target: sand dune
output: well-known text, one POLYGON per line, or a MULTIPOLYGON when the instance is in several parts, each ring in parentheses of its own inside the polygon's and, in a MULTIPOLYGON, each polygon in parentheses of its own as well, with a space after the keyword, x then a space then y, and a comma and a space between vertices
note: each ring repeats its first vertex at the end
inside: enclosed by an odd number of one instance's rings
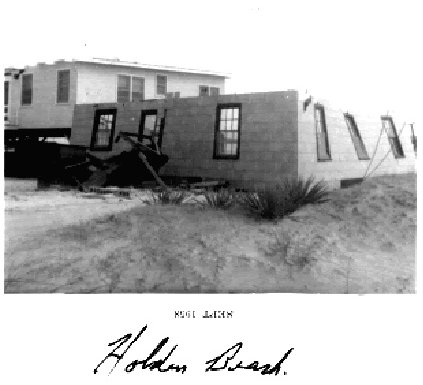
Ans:
POLYGON ((147 205, 139 200, 83 200, 75 193, 68 193, 66 200, 60 192, 38 193, 25 200, 18 195, 6 197, 5 292, 81 292, 94 293, 117 292, 273 292, 334 293, 412 293, 415 289, 416 202, 416 175, 373 177, 359 185, 331 192, 327 203, 306 206, 277 223, 254 220, 239 208, 225 211, 189 205, 147 205))

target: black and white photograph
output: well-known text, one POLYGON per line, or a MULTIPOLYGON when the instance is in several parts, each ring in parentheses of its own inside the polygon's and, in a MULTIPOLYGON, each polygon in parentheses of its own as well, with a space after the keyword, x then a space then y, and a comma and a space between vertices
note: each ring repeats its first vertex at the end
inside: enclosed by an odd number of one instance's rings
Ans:
POLYGON ((41 356, 31 366, 34 375, 18 374, 7 382, 58 383, 64 370, 64 361, 75 357, 74 376, 83 381, 103 381, 108 376, 120 383, 185 381, 226 382, 351 383, 417 381, 416 347, 422 336, 417 327, 419 294, 417 212, 418 135, 422 127, 421 23, 422 9, 418 1, 161 1, 59 1, 4 3, 2 70, 4 74, 3 197, 3 307, 7 316, 8 374, 17 370, 21 348, 35 354, 40 343, 55 370, 43 369, 41 356), (368 370, 368 375, 356 372, 346 379, 341 374, 353 369, 352 356, 368 370), (336 369, 313 363, 326 355, 338 365, 336 369), (64 330, 72 351, 57 342, 64 330), (388 334, 392 342, 391 355, 382 341, 388 334), (334 350, 347 357, 342 363, 334 350), (67 358, 53 357, 52 349, 67 358), (311 366, 318 378, 304 368, 311 366), (368 342, 367 353, 359 353, 368 342), (404 351, 400 359, 394 351, 404 351))

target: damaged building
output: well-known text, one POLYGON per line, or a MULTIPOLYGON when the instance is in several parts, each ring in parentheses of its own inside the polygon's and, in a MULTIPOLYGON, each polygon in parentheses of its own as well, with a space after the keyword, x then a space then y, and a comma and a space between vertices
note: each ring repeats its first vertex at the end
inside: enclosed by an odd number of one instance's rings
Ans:
MULTIPOLYGON (((93 61, 56 61, 52 66, 41 63, 33 67, 5 70, 5 145, 23 155, 6 158, 6 170, 19 159, 43 159, 42 164, 51 164, 52 156, 65 162, 65 167, 89 163, 99 170, 103 167, 102 163, 133 151, 145 153, 156 163, 155 171, 165 178, 189 178, 222 180, 237 188, 258 188, 277 184, 284 178, 314 177, 325 180, 334 187, 371 175, 415 172, 417 141, 412 124, 389 114, 364 114, 354 111, 345 111, 316 96, 300 97, 297 90, 225 95, 225 75, 206 71, 178 69, 171 67, 148 66, 116 60, 97 59, 93 61), (67 146, 46 148, 44 142, 57 137, 66 138, 67 146)), ((145 177, 129 155, 125 159, 125 173, 141 177, 124 180, 93 179, 91 183, 101 185, 108 184, 137 185, 145 177)))
POLYGON ((284 178, 313 177, 326 180, 333 187, 364 176, 415 172, 416 142, 412 124, 395 120, 391 115, 363 115, 348 111, 341 111, 327 101, 311 98, 300 100, 298 91, 293 90, 279 92, 270 92, 234 95, 217 95, 176 99, 148 100, 138 103, 75 104, 71 141, 72 144, 89 146, 89 151, 102 159, 129 150, 129 143, 113 140, 122 131, 130 133, 140 141, 152 134, 157 138, 156 143, 160 151, 170 158, 161 170, 162 176, 197 177, 227 180, 231 186, 242 188, 257 188, 277 184, 284 178))

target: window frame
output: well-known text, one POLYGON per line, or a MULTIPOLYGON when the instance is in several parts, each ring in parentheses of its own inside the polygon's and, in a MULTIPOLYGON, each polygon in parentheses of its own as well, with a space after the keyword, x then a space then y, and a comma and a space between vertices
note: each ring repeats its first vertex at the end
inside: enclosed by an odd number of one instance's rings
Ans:
POLYGON ((205 96, 209 96, 210 94, 210 87, 207 85, 199 85, 199 95, 200 97, 205 96), (201 93, 201 89, 203 88, 207 90, 207 93, 203 95, 201 93))
POLYGON ((209 89, 209 95, 212 96, 219 96, 220 94, 220 87, 216 87, 210 86, 209 89), (218 90, 217 91, 217 93, 216 94, 212 94, 212 89, 218 90))
POLYGON ((156 74, 156 79, 155 77, 156 83, 156 87, 155 92, 156 90, 156 96, 166 96, 166 94, 168 91, 168 76, 166 75, 160 74, 156 74), (158 84, 159 86, 158 78, 161 77, 166 78, 165 87, 164 93, 159 93, 158 90, 158 84))
POLYGON ((71 70, 69 69, 58 69, 56 75, 56 104, 69 104, 70 102, 70 96, 71 76, 71 70), (59 73, 61 73, 62 72, 68 72, 69 74, 69 81, 67 93, 67 100, 65 101, 59 101, 59 73))
POLYGON ((368 154, 368 153, 357 124, 353 115, 345 112, 344 117, 348 130, 356 152, 357 156, 359 160, 369 160, 370 158, 368 154), (357 145, 361 145, 361 149, 359 154, 359 150, 357 149, 357 145), (365 157, 360 157, 360 152, 361 153, 365 153, 365 157), (353 137, 357 137, 359 144, 358 142, 357 144, 353 137), (355 129, 357 135, 353 134, 352 130, 355 129))
POLYGON ((314 106, 314 123, 316 139, 316 149, 317 161, 320 162, 327 162, 332 161, 331 149, 330 148, 329 141, 329 137, 326 120, 326 116, 325 109, 324 105, 323 105, 319 103, 315 103, 314 106), (323 123, 322 127, 324 131, 325 135, 325 143, 327 150, 327 154, 328 158, 320 158, 319 145, 319 137, 317 127, 317 121, 316 117, 317 113, 317 110, 321 110, 323 112, 321 116, 323 121, 323 123))
POLYGON ((238 160, 240 157, 240 144, 242 121, 242 103, 223 103, 217 105, 216 110, 216 117, 215 126, 213 155, 213 159, 234 160, 238 160), (218 143, 218 135, 221 130, 220 129, 221 114, 221 110, 225 109, 229 109, 232 108, 238 108, 238 134, 237 149, 236 154, 232 155, 224 155, 218 154, 217 147, 218 143))
POLYGON ((22 74, 21 94, 21 106, 25 107, 26 106, 32 106, 33 102, 33 74, 31 73, 25 73, 27 74, 22 74), (31 81, 31 88, 30 86, 31 94, 31 99, 29 103, 24 103, 24 78, 28 78, 26 77, 30 77, 31 81))
POLYGON ((147 109, 141 111, 141 115, 139 125, 138 135, 138 139, 142 144, 145 126, 145 121, 147 116, 152 115, 156 115, 156 125, 157 127, 158 111, 157 109, 147 109))
POLYGON ((417 136, 415 135, 414 128, 414 123, 410 123, 411 135, 411 143, 412 143, 415 154, 416 156, 417 154, 417 136))
POLYGON ((5 80, 4 83, 4 122, 8 122, 9 120, 9 104, 10 86, 10 82, 9 80, 5 80))
POLYGON ((145 77, 139 76, 131 76, 130 83, 130 101, 132 102, 136 102, 138 103, 145 100, 145 77), (133 94, 133 79, 142 79, 142 100, 140 101, 134 101, 133 94))
POLYGON ((131 93, 132 88, 131 85, 132 87, 131 75, 127 74, 117 74, 116 79, 116 102, 118 103, 122 103, 122 104, 131 102, 132 92, 131 93), (124 77, 129 78, 128 101, 119 101, 119 79, 120 77, 124 77))
POLYGON ((117 114, 117 108, 110 108, 108 109, 96 109, 95 111, 93 127, 90 146, 90 151, 111 151, 113 147, 113 144, 115 129, 117 114), (95 144, 99 121, 101 115, 113 115, 111 132, 108 145, 106 146, 96 146, 95 144))
POLYGON ((381 115, 382 126, 386 132, 390 145, 391 151, 396 159, 400 159, 405 158, 405 154, 400 140, 397 132, 395 124, 392 117, 388 115, 383 115, 382 117, 381 115), (394 137, 390 136, 383 123, 385 121, 389 121, 391 125, 392 133, 393 131, 394 137))

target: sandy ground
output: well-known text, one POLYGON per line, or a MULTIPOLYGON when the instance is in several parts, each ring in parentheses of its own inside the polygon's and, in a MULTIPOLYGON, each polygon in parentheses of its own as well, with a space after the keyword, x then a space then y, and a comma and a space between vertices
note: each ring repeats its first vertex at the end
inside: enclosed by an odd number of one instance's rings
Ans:
POLYGON ((330 193, 328 202, 317 205, 309 205, 278 222, 257 221, 238 208, 225 211, 189 205, 173 206, 147 203, 143 197, 131 200, 110 197, 98 199, 74 192, 46 192, 10 194, 6 196, 5 292, 57 292, 80 293, 137 292, 293 292, 316 293, 411 293, 415 288, 416 196, 416 175, 372 178, 362 184, 330 193))

